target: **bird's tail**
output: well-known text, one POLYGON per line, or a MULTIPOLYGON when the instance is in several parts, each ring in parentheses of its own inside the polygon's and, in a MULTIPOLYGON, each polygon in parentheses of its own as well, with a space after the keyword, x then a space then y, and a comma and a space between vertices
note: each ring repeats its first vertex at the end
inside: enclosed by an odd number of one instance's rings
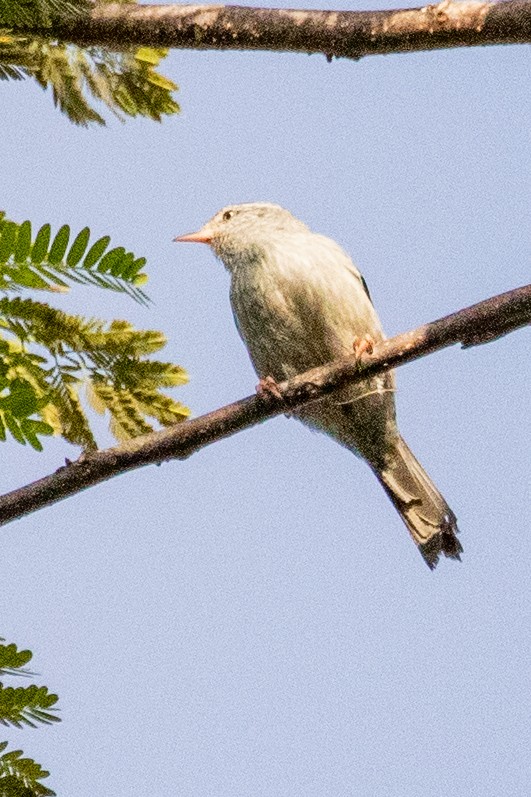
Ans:
POLYGON ((374 471, 380 482, 399 513, 430 569, 434 569, 441 554, 459 560, 463 549, 456 535, 458 531, 456 517, 425 471, 412 453, 403 439, 399 436, 395 449, 388 458, 385 467, 374 471))

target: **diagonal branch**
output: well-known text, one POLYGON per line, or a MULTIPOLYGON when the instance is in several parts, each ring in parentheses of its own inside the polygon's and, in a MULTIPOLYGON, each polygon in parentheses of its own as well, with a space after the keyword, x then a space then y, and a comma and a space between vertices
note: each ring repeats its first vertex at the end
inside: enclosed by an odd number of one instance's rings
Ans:
POLYGON ((354 356, 311 370, 280 385, 282 400, 268 393, 248 397, 207 414, 165 430, 136 438, 121 446, 90 454, 37 481, 6 494, 0 498, 0 525, 16 519, 122 473, 150 464, 172 459, 184 459, 205 446, 265 420, 334 392, 350 383, 355 383, 459 342, 466 347, 488 342, 531 323, 531 284, 494 297, 385 341, 376 346, 372 355, 364 354, 358 361, 354 356))
POLYGON ((96 4, 88 16, 55 19, 49 28, 37 30, 26 26, 16 30, 22 34, 41 35, 84 46, 98 45, 119 51, 133 45, 204 50, 260 50, 325 54, 330 60, 333 56, 358 59, 365 55, 428 50, 455 47, 531 42, 531 0, 509 0, 505 2, 458 2, 443 0, 437 4, 418 8, 377 11, 335 11, 255 8, 225 5, 160 5, 96 4))

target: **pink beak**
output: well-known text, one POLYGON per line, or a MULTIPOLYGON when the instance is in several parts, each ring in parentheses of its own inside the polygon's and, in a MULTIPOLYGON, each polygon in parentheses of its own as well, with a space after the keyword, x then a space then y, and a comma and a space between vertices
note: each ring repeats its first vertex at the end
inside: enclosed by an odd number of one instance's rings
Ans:
POLYGON ((173 239, 175 243, 176 242, 190 242, 210 244, 211 240, 211 236, 201 230, 196 232, 179 236, 173 239))

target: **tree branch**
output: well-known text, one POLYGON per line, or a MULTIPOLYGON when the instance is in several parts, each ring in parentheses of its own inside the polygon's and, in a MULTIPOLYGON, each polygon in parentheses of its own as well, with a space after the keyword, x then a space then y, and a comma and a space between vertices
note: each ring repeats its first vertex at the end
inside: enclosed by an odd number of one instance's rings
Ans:
POLYGON ((364 354, 358 361, 354 356, 313 369, 280 385, 282 399, 266 394, 251 396, 197 418, 158 432, 136 438, 121 446, 94 453, 80 459, 39 480, 0 497, 0 525, 16 519, 122 473, 150 464, 172 459, 184 459, 207 445, 270 418, 339 390, 348 383, 355 383, 459 342, 466 348, 490 341, 531 323, 531 284, 491 298, 378 344, 371 355, 364 354))
POLYGON ((83 46, 98 45, 117 50, 139 45, 204 50, 260 50, 325 54, 330 60, 333 56, 358 59, 365 55, 417 51, 456 47, 531 42, 531 0, 509 0, 505 2, 455 2, 444 0, 436 5, 427 5, 421 8, 379 11, 331 11, 254 8, 225 5, 160 5, 96 4, 89 16, 56 19, 49 29, 18 28, 17 32, 55 38, 83 46))

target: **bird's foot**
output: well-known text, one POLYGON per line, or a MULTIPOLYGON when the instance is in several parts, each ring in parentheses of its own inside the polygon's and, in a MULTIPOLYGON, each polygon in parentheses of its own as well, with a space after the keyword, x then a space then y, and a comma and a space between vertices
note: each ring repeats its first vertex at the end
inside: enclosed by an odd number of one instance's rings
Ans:
POLYGON ((271 395, 280 401, 283 398, 278 385, 275 379, 270 376, 264 377, 266 378, 261 378, 256 388, 256 392, 258 395, 266 393, 271 395))
POLYGON ((355 354, 358 359, 365 353, 372 354, 374 347, 374 339, 369 335, 367 334, 362 337, 358 336, 354 338, 352 346, 355 354))

